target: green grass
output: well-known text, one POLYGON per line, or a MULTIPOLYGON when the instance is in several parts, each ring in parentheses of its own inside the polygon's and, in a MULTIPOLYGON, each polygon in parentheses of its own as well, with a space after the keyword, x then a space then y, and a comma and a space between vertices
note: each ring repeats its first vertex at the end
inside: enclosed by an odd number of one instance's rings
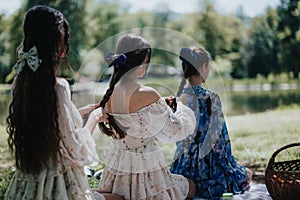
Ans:
MULTIPOLYGON (((251 168, 263 172, 270 158, 274 151, 287 144, 300 141, 300 107, 296 105, 292 106, 282 107, 278 109, 260 113, 237 116, 230 116, 226 117, 227 124, 231 141, 233 154, 237 159, 238 161, 251 168)), ((3 196, 4 192, 12 173, 13 160, 9 154, 7 147, 7 135, 4 128, 0 126, 0 150, 1 154, 0 161, 0 200, 3 196)), ((97 150, 99 154, 100 164, 94 169, 102 169, 104 165, 105 157, 108 150, 111 139, 101 134, 100 134, 98 130, 93 134, 97 144, 97 150)), ((295 147, 283 152, 278 155, 278 160, 283 160, 300 159, 299 147, 295 147)), ((161 146, 165 152, 167 161, 170 165, 175 148, 174 144, 161 146)), ((98 180, 94 179, 90 179, 89 182, 92 188, 96 188, 98 185, 98 180)))
POLYGON ((10 182, 10 180, 12 177, 13 173, 13 169, 12 168, 2 169, 1 167, 0 174, 0 199, 3 199, 4 197, 5 191, 6 193, 6 188, 7 188, 10 182))
MULTIPOLYGON (((274 151, 290 143, 300 142, 300 107, 295 105, 294 106, 284 107, 274 110, 261 113, 251 114, 240 116, 232 116, 227 118, 227 123, 231 140, 233 153, 239 161, 253 162, 265 168, 274 151)), ((276 157, 278 161, 291 160, 296 158, 300 159, 299 148, 295 147, 282 152, 276 157)))
MULTIPOLYGON (((0 162, 0 169, 7 168, 13 166, 13 160, 9 152, 8 146, 7 144, 7 140, 8 134, 6 132, 5 127, 0 125, 0 155, 1 153, 0 162)), ((0 177, 1 179, 1 175, 0 177)))
POLYGON ((3 199, 5 192, 13 173, 13 160, 9 153, 8 147, 7 144, 7 135, 4 127, 0 125, 0 156, 1 154, 0 161, 0 199, 3 199))

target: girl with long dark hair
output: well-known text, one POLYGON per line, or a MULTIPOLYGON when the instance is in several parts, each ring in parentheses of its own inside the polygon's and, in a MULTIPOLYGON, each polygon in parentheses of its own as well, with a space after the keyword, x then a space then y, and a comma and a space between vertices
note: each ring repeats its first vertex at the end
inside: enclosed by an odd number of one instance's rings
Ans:
POLYGON ((14 80, 12 91, 12 99, 9 109, 8 124, 7 131, 9 135, 8 142, 11 151, 14 155, 16 163, 16 170, 5 194, 5 199, 94 199, 86 177, 83 171, 83 166, 97 164, 98 158, 95 147, 95 143, 91 134, 98 122, 107 122, 107 116, 102 108, 96 108, 96 106, 87 106, 79 112, 71 101, 71 96, 68 82, 64 79, 56 77, 57 71, 62 59, 66 57, 69 49, 69 25, 62 13, 52 8, 45 6, 37 6, 30 9, 26 14, 24 22, 24 39, 18 50, 18 61, 15 67, 17 74, 14 80), (84 127, 82 121, 82 115, 91 113, 84 127))
POLYGON ((156 140, 168 143, 175 142, 183 139, 195 129, 195 118, 191 110, 179 102, 175 114, 155 89, 142 85, 138 83, 138 78, 143 77, 147 70, 151 55, 152 50, 148 41, 140 36, 130 34, 122 37, 118 42, 116 48, 116 54, 112 54, 106 58, 114 69, 110 82, 109 87, 100 104, 103 107, 108 111, 109 118, 109 123, 100 123, 100 129, 106 134, 114 138, 111 148, 107 156, 106 164, 101 178, 99 191, 117 193, 126 200, 133 199, 184 199, 193 197, 193 183, 183 176, 171 174, 166 163, 163 152, 159 147, 156 140))

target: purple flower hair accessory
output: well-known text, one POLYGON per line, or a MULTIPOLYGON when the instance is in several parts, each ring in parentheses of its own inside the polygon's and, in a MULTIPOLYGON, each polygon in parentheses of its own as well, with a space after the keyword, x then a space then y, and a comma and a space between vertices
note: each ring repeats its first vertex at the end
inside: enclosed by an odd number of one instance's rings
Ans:
POLYGON ((113 66, 112 65, 117 69, 124 65, 125 65, 127 58, 125 54, 119 54, 121 55, 115 54, 113 52, 108 54, 105 57, 106 62, 109 64, 109 67, 113 66))

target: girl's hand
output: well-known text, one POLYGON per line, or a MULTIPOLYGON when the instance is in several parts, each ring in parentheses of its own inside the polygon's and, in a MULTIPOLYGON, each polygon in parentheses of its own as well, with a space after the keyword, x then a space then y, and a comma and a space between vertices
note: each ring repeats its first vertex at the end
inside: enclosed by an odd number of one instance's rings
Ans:
POLYGON ((103 122, 108 122, 108 116, 105 110, 101 107, 94 109, 90 114, 84 126, 88 128, 89 129, 92 134, 95 128, 96 124, 103 122))
POLYGON ((108 117, 109 117, 106 112, 102 107, 100 107, 96 109, 91 112, 91 117, 95 117, 97 123, 99 123, 103 122, 108 123, 108 117))
POLYGON ((94 110, 99 107, 99 104, 89 104, 85 106, 78 109, 78 110, 80 113, 83 119, 84 118, 88 117, 88 115, 94 110))
POLYGON ((174 113, 176 111, 177 107, 176 97, 165 97, 164 99, 168 105, 173 111, 174 113))

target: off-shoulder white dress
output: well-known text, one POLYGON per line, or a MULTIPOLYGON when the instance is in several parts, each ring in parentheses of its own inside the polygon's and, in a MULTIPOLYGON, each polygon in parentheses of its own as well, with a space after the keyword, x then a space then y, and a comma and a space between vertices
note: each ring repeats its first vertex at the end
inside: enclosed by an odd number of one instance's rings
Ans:
MULTIPOLYGON (((96 152, 95 143, 90 131, 86 128, 82 128, 82 119, 80 114, 72 102, 68 83, 66 80, 58 78, 57 81, 56 87, 58 103, 58 116, 59 128, 61 136, 59 158, 58 162, 49 164, 47 168, 37 174, 26 174, 17 169, 5 194, 5 199, 19 200, 30 199, 53 199, 57 200, 74 199, 94 199, 85 174, 83 170, 83 165, 95 165, 98 161, 98 156, 96 152)), ((100 200, 105 198, 99 194, 100 200)))
POLYGON ((188 193, 189 187, 187 179, 180 175, 171 174, 166 163, 163 151, 157 146, 157 140, 166 143, 170 143, 182 140, 194 132, 195 126, 195 117, 191 109, 190 109, 179 102, 177 106, 177 110, 174 114, 161 97, 159 100, 133 113, 127 114, 113 114, 114 118, 122 127, 126 127, 127 136, 123 139, 119 140, 114 140, 112 144, 106 160, 106 165, 100 181, 100 190, 118 194, 127 200, 150 199, 165 200, 169 199, 182 200, 186 198, 188 193))

